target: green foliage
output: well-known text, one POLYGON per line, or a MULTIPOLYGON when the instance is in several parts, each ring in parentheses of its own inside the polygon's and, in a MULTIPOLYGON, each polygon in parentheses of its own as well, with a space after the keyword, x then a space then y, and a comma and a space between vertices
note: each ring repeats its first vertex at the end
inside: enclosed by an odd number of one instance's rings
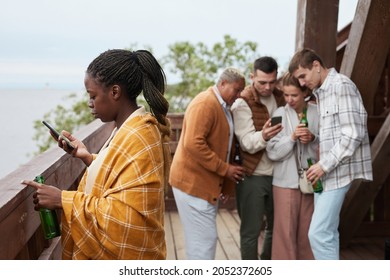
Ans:
MULTIPOLYGON (((59 105, 54 109, 46 113, 42 119, 45 120, 51 124, 60 132, 64 130, 71 132, 71 133, 77 130, 81 126, 89 123, 95 118, 91 115, 90 110, 88 107, 88 95, 84 94, 81 99, 75 94, 71 92, 65 99, 73 100, 71 107, 67 108, 61 105, 59 105)), ((50 147, 57 144, 50 134, 48 129, 41 122, 42 120, 35 120, 34 123, 35 133, 32 139, 37 142, 38 150, 36 153, 38 154, 44 151, 50 147)), ((69 103, 68 101, 65 103, 69 103)))
POLYGON ((210 48, 203 43, 192 44, 189 42, 177 42, 169 47, 169 54, 161 60, 166 70, 178 76, 180 81, 174 85, 170 85, 167 90, 167 97, 170 102, 170 112, 179 112, 184 111, 188 104, 195 95, 204 90, 215 83, 218 77, 220 70, 231 66, 236 67, 243 71, 248 76, 253 62, 259 55, 256 53, 257 43, 248 41, 249 42, 241 43, 229 35, 225 35, 223 43, 217 43, 210 48))

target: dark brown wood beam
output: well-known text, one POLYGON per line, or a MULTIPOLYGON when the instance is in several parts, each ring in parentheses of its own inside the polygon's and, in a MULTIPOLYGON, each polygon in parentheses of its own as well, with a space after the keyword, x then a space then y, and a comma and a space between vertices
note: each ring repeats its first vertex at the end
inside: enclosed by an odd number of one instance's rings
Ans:
POLYGON ((337 27, 338 20, 339 0, 329 0, 325 1, 321 0, 298 0, 296 36, 296 43, 295 47, 297 51, 302 48, 310 48, 315 50, 322 58, 327 67, 334 67, 336 64, 336 49, 337 27))
POLYGON ((351 78, 356 84, 360 91, 368 114, 372 115, 374 111, 374 99, 377 87, 383 71, 390 45, 390 0, 359 0, 357 7, 357 11, 354 18, 340 70, 340 72, 351 78))
MULTIPOLYGON (((389 49, 390 43, 390 1, 386 0, 359 0, 357 7, 357 11, 351 27, 351 30, 341 67, 340 72, 350 77, 357 85, 362 95, 363 101, 370 117, 372 115, 374 102, 375 93, 383 70, 389 49)), ((340 244, 342 247, 346 246, 357 230, 364 218, 376 196, 389 175, 389 168, 385 163, 390 162, 390 117, 388 115, 375 138, 371 146, 374 176, 374 182, 355 182, 348 193, 343 205, 340 217, 340 244)))
POLYGON ((390 168, 388 164, 390 160, 390 115, 388 115, 373 143, 371 147, 373 166, 373 181, 371 182, 355 181, 348 192, 341 211, 340 218, 340 224, 339 228, 340 236, 340 246, 344 248, 355 234, 380 189, 390 175, 390 168))

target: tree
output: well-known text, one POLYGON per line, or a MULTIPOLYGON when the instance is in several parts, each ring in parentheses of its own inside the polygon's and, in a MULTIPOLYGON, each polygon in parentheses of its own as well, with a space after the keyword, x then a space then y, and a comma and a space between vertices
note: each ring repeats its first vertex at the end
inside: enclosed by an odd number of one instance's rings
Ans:
MULTIPOLYGON (((72 93, 65 98, 73 100, 71 107, 67 108, 62 105, 59 105, 54 109, 48 112, 44 115, 43 119, 49 122, 61 132, 60 130, 66 130, 72 132, 76 130, 83 125, 90 123, 94 119, 93 114, 92 116, 88 107, 88 98, 89 98, 87 94, 83 95, 81 99, 77 99, 79 98, 76 94, 72 93)), ((43 124, 42 126, 41 120, 35 120, 34 123, 35 134, 34 134, 33 138, 38 144, 38 149, 37 153, 40 153, 46 150, 55 143, 56 143, 49 133, 47 128, 43 124)))
POLYGON ((242 43, 226 34, 222 43, 216 43, 210 48, 203 43, 192 44, 189 42, 177 42, 169 47, 169 54, 161 59, 166 70, 174 74, 179 77, 179 82, 168 87, 167 96, 170 102, 170 112, 179 112, 184 111, 188 104, 194 96, 216 82, 220 70, 230 66, 240 68, 244 73, 248 74, 254 59, 260 56, 256 53, 257 43, 249 41, 242 43))

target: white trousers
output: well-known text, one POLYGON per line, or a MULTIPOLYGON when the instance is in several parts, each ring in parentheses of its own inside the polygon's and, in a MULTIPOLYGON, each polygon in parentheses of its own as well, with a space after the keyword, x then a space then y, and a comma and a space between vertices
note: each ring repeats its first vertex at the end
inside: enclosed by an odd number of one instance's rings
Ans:
POLYGON ((186 255, 188 260, 213 260, 215 257, 217 238, 216 215, 217 215, 218 205, 212 205, 207 201, 194 196, 192 196, 174 187, 172 187, 173 192, 181 222, 184 230, 186 255))

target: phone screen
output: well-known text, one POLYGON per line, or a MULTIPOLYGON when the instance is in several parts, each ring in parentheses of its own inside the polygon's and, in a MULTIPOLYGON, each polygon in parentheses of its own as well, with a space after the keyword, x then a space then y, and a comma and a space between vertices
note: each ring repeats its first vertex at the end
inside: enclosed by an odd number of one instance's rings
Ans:
POLYGON ((271 120, 271 126, 273 126, 277 124, 281 123, 282 119, 282 117, 280 116, 275 116, 277 117, 272 117, 271 120))
POLYGON ((53 133, 53 135, 54 133, 57 139, 58 139, 58 138, 60 135, 61 134, 48 123, 46 121, 42 121, 43 124, 50 129, 53 133))
POLYGON ((58 140, 59 137, 65 141, 69 149, 74 149, 74 145, 72 144, 70 140, 63 135, 58 132, 55 128, 45 121, 42 121, 43 124, 51 130, 58 140))

